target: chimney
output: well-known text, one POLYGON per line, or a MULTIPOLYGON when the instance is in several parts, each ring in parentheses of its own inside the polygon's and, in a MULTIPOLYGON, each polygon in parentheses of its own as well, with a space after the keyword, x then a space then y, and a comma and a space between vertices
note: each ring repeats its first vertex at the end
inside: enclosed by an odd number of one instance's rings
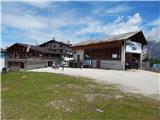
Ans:
POLYGON ((70 43, 69 39, 67 42, 68 46, 70 43))
POLYGON ((53 38, 51 39, 55 41, 55 37, 51 37, 53 38))
POLYGON ((68 39, 67 44, 70 48, 72 45, 72 43, 71 45, 69 40, 68 39))

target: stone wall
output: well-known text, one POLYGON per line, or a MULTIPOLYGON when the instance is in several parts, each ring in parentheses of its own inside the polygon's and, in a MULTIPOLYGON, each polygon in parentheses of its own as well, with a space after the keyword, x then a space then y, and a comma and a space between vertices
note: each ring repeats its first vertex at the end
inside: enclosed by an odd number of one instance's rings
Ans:
MULTIPOLYGON (((108 69, 121 70, 122 68, 122 64, 120 60, 99 60, 100 62, 100 68, 104 69, 108 69)), ((93 68, 97 68, 97 60, 92 60, 92 66, 93 68)))
POLYGON ((48 66, 48 61, 46 60, 29 60, 25 62, 24 65, 25 66, 24 69, 26 70, 39 68, 43 68, 48 66))

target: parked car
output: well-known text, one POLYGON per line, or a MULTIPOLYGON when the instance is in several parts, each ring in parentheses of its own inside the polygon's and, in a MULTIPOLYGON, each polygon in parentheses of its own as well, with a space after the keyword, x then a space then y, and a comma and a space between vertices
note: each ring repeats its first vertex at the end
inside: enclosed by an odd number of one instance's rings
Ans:
POLYGON ((83 68, 90 68, 90 65, 86 64, 85 65, 84 63, 83 68))
POLYGON ((128 69, 138 69, 139 68, 139 64, 136 58, 133 57, 132 59, 127 61, 125 65, 125 68, 128 69))

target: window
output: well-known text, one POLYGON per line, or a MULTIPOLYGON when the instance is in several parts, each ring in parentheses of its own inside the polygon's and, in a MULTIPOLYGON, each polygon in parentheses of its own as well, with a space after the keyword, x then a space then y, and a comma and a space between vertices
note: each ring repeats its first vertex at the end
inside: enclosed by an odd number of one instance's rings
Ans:
POLYGON ((80 61, 80 55, 77 55, 77 61, 80 61))
POLYGON ((118 55, 116 54, 112 54, 112 58, 115 59, 119 58, 118 57, 118 55))

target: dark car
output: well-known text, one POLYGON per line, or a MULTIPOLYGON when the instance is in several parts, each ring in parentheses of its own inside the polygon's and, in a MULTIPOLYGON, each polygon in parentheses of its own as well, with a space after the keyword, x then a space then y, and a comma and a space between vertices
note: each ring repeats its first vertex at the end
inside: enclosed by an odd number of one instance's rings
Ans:
POLYGON ((127 61, 125 65, 125 68, 128 69, 138 69, 139 68, 139 64, 136 58, 132 58, 132 59, 127 61))
POLYGON ((90 65, 86 64, 85 65, 84 63, 83 68, 90 68, 90 65))

